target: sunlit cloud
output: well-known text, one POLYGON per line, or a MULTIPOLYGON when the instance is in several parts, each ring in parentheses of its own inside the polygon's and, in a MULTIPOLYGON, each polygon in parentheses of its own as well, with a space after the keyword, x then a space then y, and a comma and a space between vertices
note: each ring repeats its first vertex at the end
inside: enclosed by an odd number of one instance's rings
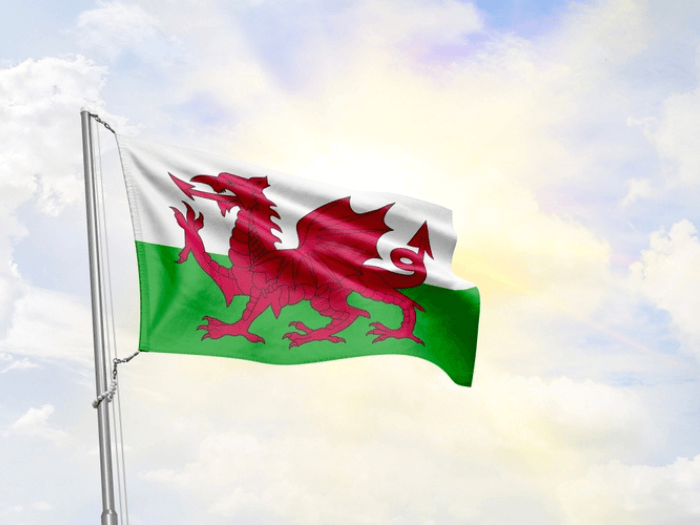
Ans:
POLYGON ((697 502, 700 495, 700 455, 692 459, 679 458, 671 464, 662 466, 638 465, 625 465, 616 460, 604 465, 595 466, 581 479, 573 483, 566 483, 560 490, 571 523, 599 523, 611 520, 619 524, 655 524, 661 522, 690 523, 700 517, 700 507, 697 502))

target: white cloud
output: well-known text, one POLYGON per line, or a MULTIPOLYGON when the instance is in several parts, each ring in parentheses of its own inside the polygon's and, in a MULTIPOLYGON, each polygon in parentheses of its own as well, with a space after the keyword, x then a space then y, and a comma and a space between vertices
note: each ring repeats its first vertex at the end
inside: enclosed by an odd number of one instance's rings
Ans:
MULTIPOLYGON (((186 494, 210 513, 212 521, 255 516, 308 523, 348 522, 421 524, 442 514, 442 523, 461 523, 468 519, 486 523, 498 522, 497 509, 487 508, 494 497, 523 518, 523 523, 549 523, 533 519, 542 503, 556 516, 559 502, 552 496, 561 480, 574 480, 583 475, 590 460, 607 459, 633 439, 641 447, 651 423, 642 402, 631 390, 564 378, 546 381, 536 377, 507 376, 482 365, 478 387, 468 390, 458 388, 432 366, 415 359, 390 356, 321 365, 323 373, 314 373, 313 367, 275 368, 224 363, 212 368, 205 363, 168 369, 169 381, 151 385, 178 413, 150 422, 160 433, 190 442, 193 456, 184 461, 162 455, 138 476, 146 486, 186 494), (184 403, 178 400, 198 372, 207 376, 207 389, 184 403), (248 400, 225 408, 210 401, 223 398, 248 400), (270 387, 281 395, 270 395, 270 387), (222 409, 232 417, 221 417, 222 409)), ((140 456, 152 447, 162 446, 162 438, 151 434, 140 456)))
POLYGON ((129 5, 118 1, 98 1, 97 8, 83 12, 78 19, 76 27, 79 45, 87 49, 96 49, 104 53, 112 61, 126 51, 135 52, 143 58, 148 58, 160 61, 166 58, 167 42, 156 18, 145 11, 138 5, 134 4, 129 5))
POLYGON ((11 434, 27 436, 35 436, 52 441, 59 442, 63 441, 69 436, 66 432, 51 427, 48 423, 48 418, 54 413, 55 409, 53 405, 46 404, 38 408, 31 408, 11 425, 9 428, 11 434))
POLYGON ((645 127, 646 135, 656 147, 661 157, 671 163, 674 168, 673 175, 669 182, 673 184, 696 185, 700 182, 700 129, 698 125, 700 121, 700 87, 690 92, 670 94, 664 101, 661 116, 652 128, 649 122, 645 127))
MULTIPOLYGON (((88 104, 93 110, 101 110, 103 106, 99 94, 106 71, 80 56, 66 59, 52 58, 26 61, 0 70, 0 142, 3 146, 0 156, 0 222, 4 226, 0 236, 0 336, 4 333, 17 300, 29 291, 29 286, 21 280, 21 271, 12 260, 13 245, 27 233, 15 215, 20 206, 33 200, 37 212, 55 216, 67 207, 81 201, 83 188, 81 143, 79 129, 79 110, 88 104)), ((124 119, 115 119, 122 124, 124 119)))
MULTIPOLYGON (((16 266, 10 259, 11 247, 8 239, 0 235, 0 337, 4 334, 6 330, 16 302, 26 291, 26 286, 22 281, 16 266)), ((15 220, 9 220, 7 225, 11 228, 15 220)), ((0 215, 2 215, 2 207, 0 207, 0 215)))
MULTIPOLYGON (((700 181, 700 132, 697 124, 700 120, 700 87, 692 90, 680 92, 677 90, 667 95, 661 104, 661 108, 658 114, 640 119, 630 119, 630 124, 642 126, 644 134, 656 150, 661 159, 667 163, 663 172, 666 186, 673 187, 697 186, 700 181)), ((695 51, 695 78, 700 79, 700 44, 695 51)), ((689 12, 684 16, 692 16, 694 13, 689 12)), ((678 12, 680 18, 684 15, 678 12)))
POLYGON ((44 512, 49 512, 55 509, 54 508, 50 503, 43 501, 37 501, 33 506, 35 509, 44 512))
POLYGON ((36 288, 32 288, 21 298, 16 303, 10 322, 6 337, 0 339, 0 349, 12 354, 36 358, 54 360, 67 360, 88 365, 93 358, 92 345, 92 325, 91 310, 66 294, 36 288))
POLYGON ((633 287, 645 295, 658 308, 665 310, 670 314, 672 323, 686 349, 700 357, 700 325, 697 321, 697 314, 700 310, 700 243, 695 226, 689 220, 682 220, 672 226, 668 234, 663 228, 651 234, 648 250, 642 251, 641 259, 630 266, 630 281, 633 287))
POLYGON ((693 459, 679 458, 672 464, 658 467, 645 465, 625 465, 615 460, 605 465, 594 466, 582 479, 563 485, 560 492, 569 517, 568 523, 579 525, 596 525, 602 523, 613 523, 621 525, 655 525, 660 523, 686 525, 697 523, 700 518, 700 455, 693 459))
POLYGON ((532 445, 543 450, 550 448, 575 448, 580 450, 590 447, 600 450, 615 443, 622 444, 634 436, 639 437, 650 422, 639 397, 631 390, 612 387, 589 380, 578 382, 565 377, 546 382, 537 377, 503 377, 490 386, 493 390, 493 423, 500 432, 502 440, 515 441, 510 435, 514 428, 519 428, 519 440, 527 441, 528 445, 523 444, 523 449, 532 445))
POLYGON ((647 199, 653 196, 654 192, 651 183, 650 179, 640 179, 632 178, 627 181, 628 191, 627 195, 621 200, 621 206, 625 207, 630 205, 639 199, 647 199))
POLYGON ((42 211, 51 214, 58 214, 64 206, 77 202, 82 192, 82 162, 80 133, 65 133, 66 129, 79 130, 79 111, 85 104, 98 111, 103 105, 99 95, 106 70, 79 56, 72 59, 46 58, 36 61, 31 59, 9 68, 0 70, 0 139, 5 146, 0 157, 0 182, 3 188, 3 197, 8 199, 6 211, 9 215, 17 206, 35 196, 42 211))
POLYGON ((7 367, 3 369, 0 373, 5 373, 11 370, 17 370, 33 368, 39 367, 27 358, 24 358, 20 360, 13 360, 7 367))

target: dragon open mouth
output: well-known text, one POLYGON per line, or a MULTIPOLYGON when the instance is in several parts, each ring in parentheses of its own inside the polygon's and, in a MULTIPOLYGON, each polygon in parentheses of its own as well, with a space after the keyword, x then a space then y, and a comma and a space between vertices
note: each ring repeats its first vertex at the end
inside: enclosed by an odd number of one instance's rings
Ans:
POLYGON ((194 185, 180 179, 169 173, 172 180, 186 196, 193 200, 198 197, 216 201, 220 209, 223 216, 233 208, 241 205, 240 199, 233 190, 219 180, 219 177, 214 177, 206 175, 199 175, 192 178, 191 182, 201 183, 205 184, 212 188, 216 193, 212 193, 196 189, 194 185))

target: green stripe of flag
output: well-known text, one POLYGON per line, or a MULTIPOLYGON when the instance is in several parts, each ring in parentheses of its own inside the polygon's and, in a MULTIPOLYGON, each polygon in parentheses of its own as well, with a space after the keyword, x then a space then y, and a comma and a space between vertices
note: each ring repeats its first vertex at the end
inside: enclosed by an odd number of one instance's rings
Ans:
MULTIPOLYGON (((374 336, 365 335, 371 329, 369 323, 378 321, 389 327, 398 327, 402 319, 401 309, 397 306, 364 298, 354 292, 347 300, 351 305, 370 312, 370 319, 360 317, 338 335, 346 339, 347 343, 313 342, 292 349, 282 335, 293 330, 289 325, 290 321, 302 320, 312 328, 319 328, 330 321, 311 308, 308 301, 283 308, 279 318, 275 318, 270 307, 252 323, 250 331, 265 337, 265 343, 252 343, 240 336, 201 340, 204 331, 196 330, 205 315, 231 323, 240 318, 249 297, 237 296, 227 308, 222 293, 191 256, 183 265, 175 263, 181 249, 136 241, 141 288, 141 310, 140 349, 144 351, 204 355, 237 358, 272 364, 299 364, 370 355, 397 354, 417 357, 428 360, 441 368, 459 385, 470 386, 473 378, 480 303, 478 290, 474 287, 466 290, 451 290, 424 284, 419 287, 399 290, 424 307, 424 312, 418 311, 414 334, 425 342, 424 346, 407 339, 393 339, 372 343, 374 336)), ((212 254, 212 258, 225 265, 230 265, 227 256, 212 254)))

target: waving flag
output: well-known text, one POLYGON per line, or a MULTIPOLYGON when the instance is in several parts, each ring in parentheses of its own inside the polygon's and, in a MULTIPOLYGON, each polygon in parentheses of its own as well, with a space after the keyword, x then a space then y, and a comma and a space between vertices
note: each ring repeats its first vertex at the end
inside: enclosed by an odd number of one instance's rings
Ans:
POLYGON ((273 364, 297 364, 368 355, 401 354, 423 358, 441 367, 457 384, 469 386, 473 377, 479 310, 479 293, 474 285, 453 275, 451 265, 456 241, 449 209, 395 194, 350 191, 199 152, 118 137, 136 239, 141 293, 140 350, 145 351, 208 355, 238 358, 273 364))

